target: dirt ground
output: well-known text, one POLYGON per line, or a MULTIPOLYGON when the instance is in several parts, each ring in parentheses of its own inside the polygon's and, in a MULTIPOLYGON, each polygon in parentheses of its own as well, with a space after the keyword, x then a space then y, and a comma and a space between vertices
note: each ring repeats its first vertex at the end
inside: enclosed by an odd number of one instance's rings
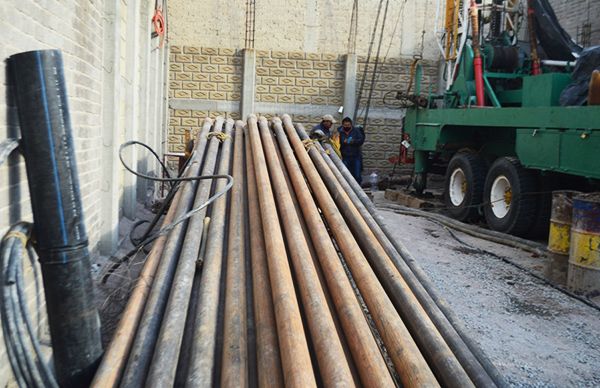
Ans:
MULTIPOLYGON (((534 257, 529 253, 469 236, 459 232, 454 232, 459 241, 445 228, 424 218, 401 215, 388 210, 380 209, 387 225, 397 239, 406 245, 456 314, 462 319, 467 330, 505 377, 512 387, 600 387, 600 311, 556 289, 521 269, 504 261, 499 257, 504 257, 540 275, 547 275, 552 261, 550 257, 534 257)), ((386 202, 380 194, 374 201, 380 205, 386 202)))

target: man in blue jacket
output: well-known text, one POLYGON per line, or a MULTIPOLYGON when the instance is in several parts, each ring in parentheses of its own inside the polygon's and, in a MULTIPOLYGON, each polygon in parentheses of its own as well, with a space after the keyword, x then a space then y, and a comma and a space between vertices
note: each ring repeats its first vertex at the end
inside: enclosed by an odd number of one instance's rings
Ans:
POLYGON ((362 128, 353 126, 352 120, 348 117, 347 117, 342 120, 342 125, 338 129, 340 136, 340 141, 341 153, 343 162, 348 169, 359 184, 362 182, 362 158, 361 147, 365 140, 365 136, 362 128))

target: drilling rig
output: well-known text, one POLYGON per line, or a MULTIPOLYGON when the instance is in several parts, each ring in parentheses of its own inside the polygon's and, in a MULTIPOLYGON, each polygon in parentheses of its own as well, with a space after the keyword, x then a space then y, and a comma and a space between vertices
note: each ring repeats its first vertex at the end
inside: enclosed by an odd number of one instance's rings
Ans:
POLYGON ((592 69, 600 69, 600 48, 584 49, 576 44, 561 27, 547 0, 447 0, 438 2, 438 19, 435 32, 443 59, 443 85, 441 94, 421 90, 417 77, 413 95, 398 94, 398 98, 408 101, 403 130, 405 143, 414 150, 414 171, 413 186, 419 194, 426 189, 427 173, 441 170, 445 175, 444 199, 447 211, 455 220, 468 221, 483 217, 490 229, 521 236, 539 236, 547 232, 552 190, 567 187, 588 190, 596 189, 600 181, 600 158, 596 153, 600 148, 600 106, 592 105, 599 90, 590 81, 592 69))

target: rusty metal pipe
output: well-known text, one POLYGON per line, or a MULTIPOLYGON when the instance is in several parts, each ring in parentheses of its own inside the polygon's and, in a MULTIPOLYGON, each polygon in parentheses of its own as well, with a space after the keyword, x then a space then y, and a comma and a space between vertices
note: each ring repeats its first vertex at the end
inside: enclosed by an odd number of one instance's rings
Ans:
MULTIPOLYGON (((187 222, 181 222, 168 235, 158 268, 156 270, 153 283, 136 332, 122 380, 121 385, 130 387, 143 386, 154 348, 163 315, 167 302, 168 294, 175 270, 176 260, 180 252, 187 222)), ((196 151, 190 163, 190 169, 189 176, 197 176, 200 171, 201 162, 204 157, 207 142, 206 137, 212 123, 206 120, 198 136, 196 151)), ((179 189, 183 191, 180 202, 183 206, 178 207, 175 219, 181 217, 191 207, 198 181, 190 181, 179 189)))
POLYGON ((387 294, 369 265, 366 258, 352 234, 311 160, 295 130, 288 115, 283 115, 283 121, 285 130, 297 157, 310 184, 312 190, 342 252, 370 311, 391 358, 402 380, 403 385, 407 387, 420 386, 439 386, 436 379, 412 338, 408 330, 400 318, 387 294))
MULTIPOLYGON (((171 386, 174 382, 187 314, 197 260, 199 252, 204 225, 204 218, 208 209, 204 208, 196 214, 189 220, 171 289, 160 332, 154 350, 154 354, 146 380, 146 387, 158 387, 171 386)), ((213 175, 215 170, 220 142, 215 135, 210 141, 204 159, 201 175, 213 175)), ((197 189, 193 207, 199 207, 208 200, 213 182, 209 180, 200 181, 197 189)), ((219 134, 222 129, 217 126, 212 133, 219 134)), ((226 126, 231 127, 234 121, 228 120, 226 126)))
MULTIPOLYGON (((162 254, 165 243, 168 235, 163 235, 156 239, 140 273, 139 277, 132 291, 127 304, 111 341, 103 357, 98 369, 90 386, 96 388, 108 388, 117 386, 126 363, 128 354, 134 339, 135 332, 143 311, 146 299, 151 288, 155 272, 162 254)), ((177 190, 170 207, 163 221, 163 225, 170 224, 175 218, 175 214, 178 207, 183 190, 177 190)), ((184 172, 183 176, 189 176, 189 168, 184 172)), ((213 121, 209 119, 210 123, 209 128, 213 121)))
POLYGON ((249 379, 248 371, 247 336, 246 282, 245 263, 245 235, 246 231, 245 206, 244 135, 242 121, 236 121, 235 126, 233 169, 234 184, 232 188, 229 218, 228 243, 225 285, 224 334, 223 353, 221 367, 221 387, 247 387, 249 379))
MULTIPOLYGON (((279 165, 286 181, 287 189, 290 194, 306 241, 309 249, 312 261, 316 270, 319 281, 323 286, 323 290, 331 315, 333 319, 337 334, 340 340, 356 386, 360 385, 360 379, 344 334, 340 321, 336 312, 334 303, 330 291, 326 285, 326 280, 321 267, 316 250, 310 235, 309 230, 303 215, 300 204, 292 184, 279 147, 275 146, 276 153, 279 165)), ((277 117, 272 121, 281 123, 280 119, 277 117)))
MULTIPOLYGON (((474 355, 478 362, 497 386, 508 386, 494 365, 468 334, 461 321, 438 293, 425 272, 421 269, 416 260, 403 244, 395 238, 386 226, 383 219, 371 201, 329 144, 324 144, 327 154, 351 189, 346 192, 353 192, 380 229, 381 233, 375 233, 380 241, 386 240, 391 243, 394 249, 401 256, 399 261, 395 255, 391 259, 410 285, 414 279, 415 289, 421 286, 459 336, 461 341, 467 346, 468 350, 453 350, 477 386, 488 386, 486 377, 481 375, 477 365, 466 361, 468 352, 474 355), (461 355, 464 351, 465 356, 464 361, 461 355)), ((413 290, 418 298, 420 293, 413 290)), ((451 347, 453 342, 447 339, 451 347)), ((425 308, 426 303, 421 301, 425 308)), ((460 347, 459 341, 456 349, 460 347)), ((439 318, 442 323, 443 318, 439 318)))
POLYGON ((326 227, 322 219, 287 138, 280 121, 274 120, 273 126, 282 155, 306 222, 322 268, 336 309, 349 346, 355 361, 363 385, 370 387, 388 387, 394 384, 357 299, 351 284, 338 257, 337 252, 330 238, 326 227))
MULTIPOLYGON (((229 195, 225 195, 215 201, 211 209, 211 218, 205 252, 196 306, 196 315, 194 319, 194 328, 190 353, 190 361, 185 385, 189 387, 205 387, 215 385, 218 371, 215 366, 217 342, 219 308, 223 263, 223 253, 225 241, 225 234, 227 219, 227 205, 229 195)), ((224 132, 225 136, 221 146, 219 170, 218 174, 228 174, 230 170, 231 148, 231 125, 227 125, 224 132)), ((224 189, 226 182, 220 180, 215 184, 214 193, 224 189)))
POLYGON ((276 388, 283 387, 283 379, 279 348, 277 341, 277 330, 274 313, 274 309, 268 270, 266 252, 260 211, 258 201, 258 193, 250 139, 248 135, 245 135, 246 151, 247 182, 250 244, 254 312, 256 336, 256 354, 258 369, 258 388, 276 388))
MULTIPOLYGON (((395 306, 432 369, 443 384, 452 387, 463 387, 472 386, 472 382, 436 327, 419 302, 404 279, 396 268, 378 240, 358 211, 323 159, 316 146, 311 146, 308 150, 311 159, 322 177, 324 182, 358 241, 395 306)), ((299 128, 300 138, 308 139, 305 133, 299 128)))
POLYGON ((316 146, 330 170, 335 176, 340 185, 359 211, 361 215, 397 268, 422 306, 437 328, 469 376, 476 385, 489 387, 495 384, 482 366, 463 341, 459 335, 424 288, 418 281, 410 269, 403 260, 401 256, 385 235, 373 217, 368 211, 332 160, 326 153, 321 144, 317 143, 316 146))
POLYGON ((279 219, 276 208, 263 150, 258 131, 256 115, 249 115, 248 120, 248 130, 252 147, 253 161, 255 168, 258 194, 264 232, 265 244, 267 253, 269 274, 273 295, 284 380, 286 386, 299 387, 316 386, 315 376, 312 367, 299 309, 287 256, 279 219))
POLYGON ((306 315, 307 321, 324 385, 329 386, 339 385, 346 386, 354 386, 353 378, 340 340, 321 284, 307 243, 293 202, 277 157, 276 151, 272 136, 265 118, 261 117, 258 124, 274 192, 278 199, 277 204, 281 217, 294 270, 299 287, 298 287, 306 315))

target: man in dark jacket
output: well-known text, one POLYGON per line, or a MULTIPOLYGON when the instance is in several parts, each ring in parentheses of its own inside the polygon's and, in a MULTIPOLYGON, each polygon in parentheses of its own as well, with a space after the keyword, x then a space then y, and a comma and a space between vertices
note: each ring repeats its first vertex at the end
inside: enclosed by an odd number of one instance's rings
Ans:
POLYGON ((327 114, 322 117, 322 121, 311 130, 310 137, 317 140, 326 140, 331 137, 331 133, 332 125, 336 122, 331 114, 327 114))
POLYGON ((365 140, 365 137, 362 128, 353 126, 352 121, 348 116, 342 120, 342 125, 338 129, 340 136, 340 143, 342 159, 345 165, 359 184, 362 182, 362 158, 361 147, 365 140))

